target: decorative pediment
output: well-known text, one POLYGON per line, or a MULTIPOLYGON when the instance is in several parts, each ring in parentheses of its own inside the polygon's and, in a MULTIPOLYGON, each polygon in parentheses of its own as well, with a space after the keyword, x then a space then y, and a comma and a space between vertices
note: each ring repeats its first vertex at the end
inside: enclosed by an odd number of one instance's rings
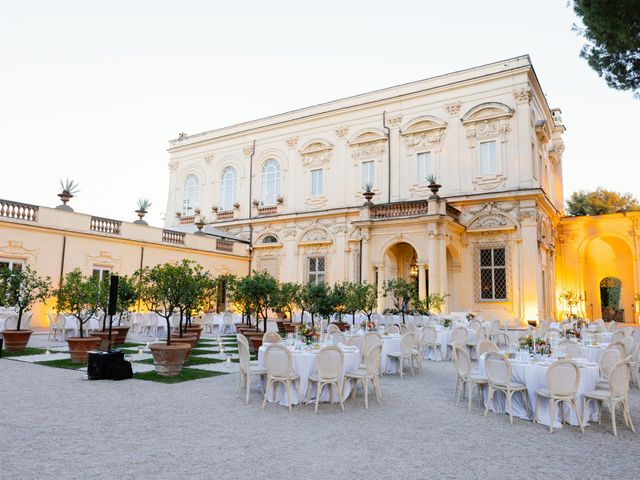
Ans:
POLYGON ((333 155, 333 145, 327 142, 321 141, 312 141, 302 148, 299 152, 301 156, 303 166, 308 167, 319 167, 330 162, 333 155))
POLYGON ((316 226, 317 227, 312 227, 307 230, 302 234, 298 243, 301 245, 327 244, 332 242, 331 238, 328 232, 323 228, 316 226))
POLYGON ((98 255, 85 254, 85 261, 88 268, 94 265, 99 265, 108 267, 112 268, 116 272, 120 271, 121 258, 114 257, 109 251, 99 251, 98 255))
POLYGON ((385 134, 378 130, 368 130, 358 134, 349 142, 352 152, 352 158, 355 160, 359 160, 367 158, 378 158, 382 156, 386 150, 386 146, 387 138, 385 134))
POLYGON ((517 228, 517 221, 508 213, 517 209, 514 203, 513 209, 506 206, 501 208, 497 204, 490 202, 480 208, 474 207, 464 210, 475 215, 468 221, 467 232, 471 233, 478 232, 483 232, 493 230, 509 230, 517 228))
POLYGON ((494 121, 500 119, 510 118, 515 111, 503 103, 497 102, 487 102, 478 105, 469 110, 460 120, 464 124, 494 121))
POLYGON ((256 241, 253 245, 254 248, 267 249, 278 249, 282 248, 282 244, 278 237, 275 233, 269 231, 259 236, 256 241))
POLYGON ((0 245, 0 256, 6 256, 15 258, 19 258, 25 260, 35 261, 37 258, 37 252, 35 249, 31 249, 25 248, 22 241, 16 240, 8 240, 6 244, 0 245))
POLYGON ((423 116, 411 122, 400 132, 408 148, 417 147, 426 147, 441 143, 444 138, 447 122, 433 116, 423 116))

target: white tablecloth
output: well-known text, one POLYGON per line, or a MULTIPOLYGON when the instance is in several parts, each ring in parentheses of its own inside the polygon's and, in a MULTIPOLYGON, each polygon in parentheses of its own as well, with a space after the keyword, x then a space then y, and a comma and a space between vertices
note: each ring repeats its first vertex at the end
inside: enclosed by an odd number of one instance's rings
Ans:
MULTIPOLYGON (((434 361, 449 360, 452 358, 450 344, 453 328, 447 328, 438 326, 436 327, 437 335, 437 343, 440 344, 440 348, 442 352, 442 358, 438 349, 427 348, 425 352, 425 359, 434 361)), ((475 341, 477 330, 473 329, 467 328, 467 341, 475 341)))
MULTIPOLYGON (((74 316, 70 315, 65 315, 65 329, 68 333, 64 337, 73 336, 80 336, 80 327, 78 319, 74 316), (73 331, 72 335, 69 335, 69 331, 73 331)), ((102 324, 96 317, 93 317, 83 324, 83 331, 85 336, 89 336, 88 335, 89 330, 96 330, 101 328, 102 324)))
MULTIPOLYGON (((316 363, 317 351, 292 351, 293 363, 293 370, 297 373, 300 378, 299 382, 300 390, 298 391, 295 386, 295 382, 292 382, 291 389, 291 404, 299 404, 301 401, 301 397, 306 395, 309 382, 309 376, 314 373, 317 373, 316 363)), ((360 363, 360 351, 356 349, 351 351, 343 351, 344 357, 344 365, 340 380, 342 383, 346 371, 357 369, 360 363)), ((288 401, 285 387, 282 383, 278 383, 276 390, 276 397, 273 396, 273 390, 267 391, 267 401, 279 403, 284 406, 288 405, 288 401)), ((267 346, 260 346, 258 354, 258 364, 265 367, 265 354, 267 346)), ((344 382, 343 400, 346 400, 351 391, 352 385, 352 381, 344 382)), ((321 395, 320 402, 326 402, 330 401, 329 389, 325 386, 321 395)), ((311 397, 315 402, 315 385, 311 392, 311 397)), ((337 392, 334 392, 334 400, 338 401, 337 392)))
MULTIPOLYGON (((527 387, 528 402, 531 409, 531 417, 527 414, 520 394, 516 393, 512 398, 513 416, 525 419, 531 419, 536 408, 536 390, 547 387, 546 375, 550 365, 527 363, 511 360, 513 381, 523 384, 527 387)), ((588 412, 585 416, 582 411, 584 393, 595 389, 599 376, 599 366, 591 364, 580 367, 580 380, 577 395, 578 407, 586 422, 597 420, 598 408, 594 402, 590 402, 588 412)), ((545 425, 549 426, 549 411, 550 405, 548 399, 542 399, 538 413, 538 421, 545 425)), ((490 410, 502 413, 507 413, 504 394, 497 392, 494 396, 494 405, 489 406, 490 410)), ((572 425, 578 425, 577 417, 571 408, 563 403, 566 421, 572 425)), ((484 354, 479 360, 479 375, 485 375, 484 354)), ((554 427, 561 428, 561 411, 558 407, 554 427)), ((488 390, 484 389, 484 402, 486 406, 488 398, 488 390)))
POLYGON ((584 353, 585 351, 585 356, 586 360, 590 362, 599 363, 602 354, 607 348, 608 344, 601 344, 593 346, 593 345, 582 346, 584 353))

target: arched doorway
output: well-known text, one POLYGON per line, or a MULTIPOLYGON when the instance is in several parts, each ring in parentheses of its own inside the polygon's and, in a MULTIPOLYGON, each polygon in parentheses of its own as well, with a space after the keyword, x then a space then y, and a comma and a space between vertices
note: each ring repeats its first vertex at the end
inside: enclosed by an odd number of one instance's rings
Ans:
MULTIPOLYGON (((418 255, 414 247, 410 244, 406 242, 399 242, 388 247, 383 256, 384 264, 376 279, 380 289, 382 288, 382 284, 385 280, 398 279, 402 279, 415 285, 420 297, 423 298, 428 294, 428 277, 426 265, 418 263, 418 255)), ((388 306, 389 300, 381 299, 381 306, 388 306)))
POLYGON ((624 321, 624 310, 620 305, 622 289, 622 283, 620 279, 616 277, 606 277, 600 281, 600 297, 602 313, 602 318, 606 321, 615 321, 620 322, 624 321))

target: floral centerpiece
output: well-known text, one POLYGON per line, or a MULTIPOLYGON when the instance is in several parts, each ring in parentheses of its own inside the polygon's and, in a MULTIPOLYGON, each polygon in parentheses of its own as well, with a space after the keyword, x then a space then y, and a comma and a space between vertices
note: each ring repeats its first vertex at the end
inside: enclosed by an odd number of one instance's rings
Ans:
POLYGON ((578 340, 581 338, 581 333, 579 328, 573 328, 566 330, 565 334, 566 338, 570 338, 572 337, 578 340))
POLYGON ((360 327, 362 330, 371 331, 377 331, 377 326, 376 322, 372 321, 364 321, 360 323, 360 327))
POLYGON ((468 321, 472 321, 476 319, 476 314, 472 312, 470 312, 466 314, 466 318, 468 321))
POLYGON ((444 318, 442 321, 442 323, 443 327, 448 328, 452 325, 452 319, 450 318, 444 318))
POLYGON ((533 338, 530 336, 527 336, 520 338, 519 345, 521 349, 528 349, 532 353, 537 354, 550 355, 551 351, 551 345, 546 341, 544 339, 538 338, 535 339, 535 345, 533 342, 533 338))
POLYGON ((320 332, 318 327, 304 324, 299 328, 298 333, 300 337, 307 345, 311 344, 313 340, 318 340, 320 337, 320 332))

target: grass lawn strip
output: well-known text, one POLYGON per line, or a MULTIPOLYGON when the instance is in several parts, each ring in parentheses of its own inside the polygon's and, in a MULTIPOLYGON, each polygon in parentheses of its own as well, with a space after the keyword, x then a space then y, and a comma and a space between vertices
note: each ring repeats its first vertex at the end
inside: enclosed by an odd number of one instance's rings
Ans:
POLYGON ((169 384, 180 383, 187 381, 217 376, 226 374, 223 372, 209 371, 198 369, 183 368, 183 369, 179 375, 174 377, 164 377, 160 376, 154 371, 138 373, 134 374, 134 378, 137 379, 169 384))

